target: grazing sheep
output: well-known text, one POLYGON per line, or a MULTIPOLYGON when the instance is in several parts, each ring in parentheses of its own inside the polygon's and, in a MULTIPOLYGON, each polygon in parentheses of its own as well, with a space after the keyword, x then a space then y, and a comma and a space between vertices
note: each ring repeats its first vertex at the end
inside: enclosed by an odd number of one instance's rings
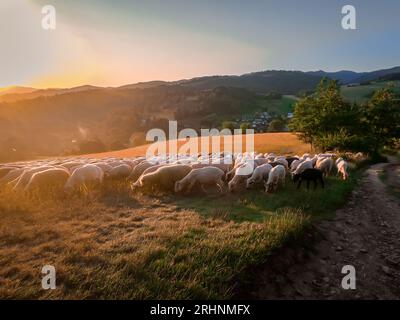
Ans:
POLYGON ((144 175, 155 171, 160 168, 164 166, 166 166, 169 164, 163 164, 165 163, 161 164, 160 164, 149 167, 143 171, 142 175, 144 175))
POLYGON ((59 188, 63 187, 66 183, 70 176, 69 172, 67 170, 59 168, 53 168, 34 173, 26 186, 24 190, 27 191, 31 191, 35 189, 43 188, 44 187, 59 188))
POLYGON ((333 165, 334 163, 332 158, 328 157, 325 158, 324 157, 321 161, 317 161, 315 168, 320 170, 326 178, 329 175, 333 167, 333 165))
POLYGON ((247 189, 251 188, 255 184, 263 182, 263 181, 268 179, 269 174, 272 168, 273 167, 269 164, 264 164, 260 166, 256 167, 251 177, 247 179, 246 186, 247 189))
POLYGON ((299 164, 293 174, 299 174, 303 172, 305 170, 311 168, 313 168, 313 164, 311 159, 306 159, 308 160, 305 160, 299 164))
MULTIPOLYGON (((228 181, 232 180, 235 175, 236 175, 237 171, 238 168, 242 167, 244 168, 240 170, 241 175, 251 175, 255 167, 259 166, 258 165, 254 160, 250 159, 251 160, 247 160, 240 162, 236 163, 232 169, 226 173, 226 180, 228 181), (247 171, 246 173, 244 172, 247 171)), ((264 160, 266 159, 262 159, 260 160, 264 160)))
POLYGON ((112 166, 104 162, 93 162, 95 163, 91 163, 97 166, 102 169, 105 175, 107 175, 113 168, 112 166))
POLYGON ((0 179, 0 186, 8 184, 10 182, 11 182, 19 177, 25 170, 24 168, 17 168, 19 169, 15 169, 8 172, 4 177, 0 179))
POLYGON ((232 166, 231 164, 219 163, 194 163, 190 166, 194 169, 198 169, 208 167, 210 166, 218 168, 224 172, 224 174, 225 174, 231 170, 232 166))
POLYGON ((276 191, 279 183, 281 183, 283 187, 285 183, 285 178, 286 172, 285 167, 280 164, 272 168, 269 174, 267 182, 264 184, 265 188, 265 192, 270 193, 276 191))
POLYGON ((285 158, 288 163, 288 167, 292 168, 291 167, 291 165, 295 160, 299 160, 299 159, 298 157, 288 156, 285 158))
POLYGON ((77 188, 82 187, 87 187, 87 183, 101 183, 104 177, 104 173, 101 168, 97 167, 96 165, 90 164, 85 165, 76 169, 71 175, 68 179, 64 187, 66 191, 70 191, 77 188))
POLYGON ((321 158, 331 157, 331 158, 335 156, 335 154, 333 153, 325 153, 323 154, 318 154, 318 157, 321 158))
POLYGON ((312 158, 310 158, 310 159, 312 163, 312 167, 315 167, 316 163, 318 159, 318 156, 316 155, 312 158))
POLYGON ((15 167, 1 167, 0 170, 0 179, 7 175, 9 172, 15 169, 15 167))
POLYGON ((127 164, 121 164, 117 166, 116 166, 110 171, 107 173, 106 177, 109 179, 123 179, 128 178, 132 171, 132 167, 127 164))
POLYGON ((276 159, 275 157, 274 163, 277 163, 283 165, 287 171, 289 168, 288 162, 285 158, 277 157, 276 159))
POLYGON ((49 169, 54 168, 51 166, 40 166, 42 167, 37 167, 28 169, 23 172, 18 178, 13 181, 14 185, 13 189, 14 191, 23 190, 29 182, 31 178, 35 173, 49 169))
POLYGON ((137 181, 137 180, 143 173, 147 168, 157 165, 158 163, 156 162, 144 160, 135 166, 132 171, 128 178, 130 180, 137 181))
POLYGON ((348 172, 348 163, 342 158, 338 158, 336 161, 337 170, 339 175, 341 175, 342 179, 345 180, 347 179, 349 175, 348 172))
POLYGON ((164 190, 173 190, 176 181, 183 179, 192 169, 189 165, 178 164, 174 165, 169 165, 158 168, 156 171, 149 173, 145 175, 141 175, 137 181, 131 185, 132 189, 139 187, 143 188, 148 189, 156 188, 164 190))
POLYGON ((255 167, 268 163, 268 159, 264 158, 258 158, 253 160, 254 162, 254 167, 255 167))
POLYGON ((314 190, 317 186, 317 181, 320 181, 322 189, 323 188, 324 188, 323 174, 322 173, 319 169, 312 168, 308 168, 306 169, 300 173, 296 174, 294 174, 293 179, 294 183, 298 182, 297 189, 299 189, 303 180, 307 181, 307 189, 309 189, 310 180, 314 182, 314 190))
POLYGON ((293 160, 290 166, 290 168, 292 172, 296 170, 299 164, 303 162, 303 160, 302 160, 296 159, 298 160, 293 160))
POLYGON ((216 185, 219 189, 220 192, 222 192, 224 184, 223 179, 224 175, 224 171, 216 167, 210 166, 202 168, 193 169, 182 179, 175 183, 175 192, 181 192, 186 189, 186 192, 190 192, 195 184, 199 184, 201 188, 204 192, 207 192, 204 187, 207 186, 211 186, 216 185))
POLYGON ((62 163, 61 166, 65 167, 67 169, 71 172, 71 168, 79 166, 84 165, 84 162, 78 161, 70 161, 68 162, 62 163))
POLYGON ((231 192, 235 191, 238 187, 246 182, 248 178, 250 178, 254 170, 254 164, 250 162, 246 162, 241 165, 235 169, 234 168, 235 173, 232 179, 229 181, 228 186, 230 192, 231 192))

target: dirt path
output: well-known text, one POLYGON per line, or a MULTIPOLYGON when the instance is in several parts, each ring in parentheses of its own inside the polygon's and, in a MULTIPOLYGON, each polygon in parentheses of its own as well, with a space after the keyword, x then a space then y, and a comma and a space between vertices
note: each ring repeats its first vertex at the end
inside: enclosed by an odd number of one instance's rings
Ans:
MULTIPOLYGON (((398 180, 399 165, 392 163, 373 165, 366 173, 357 189, 353 193, 347 206, 336 213, 336 218, 332 220, 323 222, 316 226, 318 239, 310 248, 290 248, 273 262, 271 266, 264 268, 258 275, 255 283, 259 284, 251 294, 252 298, 263 299, 400 299, 400 201, 391 194, 379 178, 379 173, 385 168, 392 179, 398 180), (343 265, 354 265, 356 272, 356 290, 344 290, 341 286, 342 279, 345 275, 341 272, 343 265)), ((391 162, 395 162, 394 158, 390 158, 391 162)))

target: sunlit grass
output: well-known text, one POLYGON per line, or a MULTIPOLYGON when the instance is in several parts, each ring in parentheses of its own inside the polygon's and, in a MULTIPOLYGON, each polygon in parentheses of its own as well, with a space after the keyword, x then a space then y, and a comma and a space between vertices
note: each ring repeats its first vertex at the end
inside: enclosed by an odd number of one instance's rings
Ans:
POLYGON ((196 194, 186 197, 163 194, 149 194, 130 191, 128 182, 109 181, 100 186, 91 186, 86 190, 67 195, 59 190, 49 190, 28 194, 19 194, 7 189, 0 190, 0 291, 0 298, 143 299, 226 299, 232 297, 237 282, 247 274, 246 270, 264 262, 272 252, 288 241, 301 235, 312 220, 328 216, 345 202, 360 173, 354 171, 346 183, 333 178, 328 179, 325 190, 297 190, 288 178, 285 188, 272 195, 265 195, 262 190, 221 195, 213 194, 206 195, 196 194), (57 290, 41 290, 41 267, 46 264, 55 265, 57 273, 57 290))

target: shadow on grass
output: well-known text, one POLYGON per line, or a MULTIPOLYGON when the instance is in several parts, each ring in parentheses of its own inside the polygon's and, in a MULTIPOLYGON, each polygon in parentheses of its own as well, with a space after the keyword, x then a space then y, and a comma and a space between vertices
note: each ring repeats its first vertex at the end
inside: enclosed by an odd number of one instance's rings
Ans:
POLYGON ((278 213, 280 209, 285 208, 299 210, 315 219, 331 218, 336 210, 344 205, 356 184, 358 179, 362 173, 361 169, 352 172, 349 179, 345 181, 339 180, 339 178, 332 176, 325 180, 325 188, 322 189, 318 186, 316 190, 312 185, 308 191, 304 183, 299 191, 289 177, 286 178, 285 186, 280 188, 275 194, 266 194, 261 187, 255 190, 247 190, 239 191, 232 194, 226 191, 223 195, 215 194, 206 195, 176 196, 172 196, 167 200, 170 204, 174 203, 179 209, 191 209, 208 218, 220 218, 237 222, 249 221, 256 222, 262 221, 269 217, 278 213))

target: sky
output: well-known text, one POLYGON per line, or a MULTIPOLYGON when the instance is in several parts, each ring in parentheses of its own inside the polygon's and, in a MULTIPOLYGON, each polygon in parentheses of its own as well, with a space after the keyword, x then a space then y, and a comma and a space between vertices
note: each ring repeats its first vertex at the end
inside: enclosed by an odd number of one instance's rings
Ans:
POLYGON ((52 87, 70 87, 82 85, 116 86, 144 81, 159 80, 171 81, 206 75, 227 75, 274 69, 311 71, 316 70, 336 71, 341 70, 368 71, 400 65, 400 1, 396 0, 247 0, 67 0, 0 0, 0 37, 1 41, 0 60, 0 87, 15 85, 43 88, 52 87), (341 27, 342 7, 350 3, 356 8, 357 30, 345 30, 341 27), (46 30, 42 28, 42 7, 49 4, 56 8, 56 30, 46 30))

